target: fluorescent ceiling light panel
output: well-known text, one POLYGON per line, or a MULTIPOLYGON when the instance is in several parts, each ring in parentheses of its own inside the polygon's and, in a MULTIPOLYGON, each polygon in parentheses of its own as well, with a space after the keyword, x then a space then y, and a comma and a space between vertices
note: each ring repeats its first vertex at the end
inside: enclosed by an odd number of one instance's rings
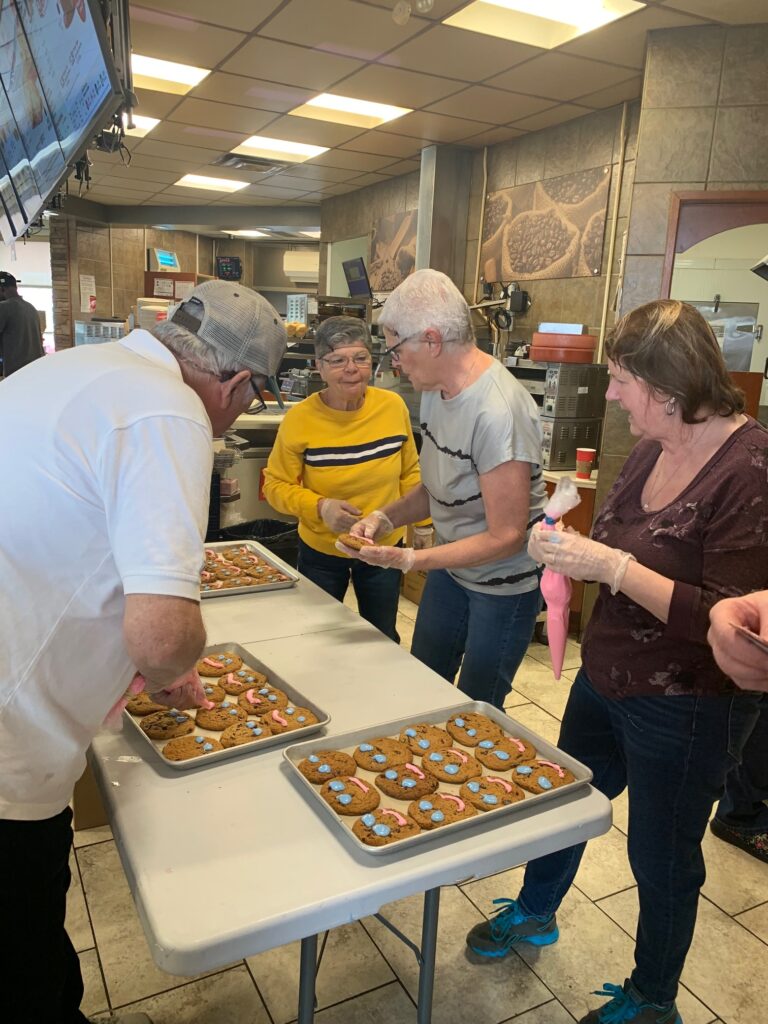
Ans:
POLYGON ((477 0, 445 20, 443 24, 534 46, 550 49, 643 8, 647 5, 636 0, 477 0))
POLYGON ((134 86, 151 90, 180 95, 184 95, 197 85, 210 74, 210 70, 145 56, 133 53, 131 59, 134 86))
POLYGON ((307 237, 315 239, 319 239, 321 236, 321 230, 309 230, 305 231, 298 232, 307 237))
POLYGON ((231 236, 250 238, 272 237, 266 232, 255 230, 233 230, 225 229, 227 234, 231 236))
POLYGON ((127 129, 127 114, 123 113, 122 118, 123 125, 126 129, 126 133, 129 137, 136 138, 141 138, 146 136, 160 122, 159 119, 133 114, 132 118, 134 125, 134 129, 127 129))
POLYGON ((259 157, 272 160, 279 160, 285 162, 300 163, 326 152, 328 147, 315 146, 303 143, 260 136, 253 136, 248 138, 240 145, 231 151, 236 154, 259 157))
POLYGON ((207 190, 226 192, 235 192, 248 186, 249 182, 238 181, 229 179, 224 179, 192 174, 187 174, 178 180, 174 185, 207 190))
POLYGON ((411 108, 406 108, 327 93, 322 93, 306 103, 288 112, 292 115, 369 129, 393 120, 411 112, 411 108))

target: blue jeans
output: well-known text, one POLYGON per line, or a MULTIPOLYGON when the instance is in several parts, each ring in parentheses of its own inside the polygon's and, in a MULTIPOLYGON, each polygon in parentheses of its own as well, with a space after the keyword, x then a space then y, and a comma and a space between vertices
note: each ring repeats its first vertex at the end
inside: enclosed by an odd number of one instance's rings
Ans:
MULTIPOLYGON (((638 889, 640 907, 632 982, 648 1001, 661 1004, 674 1000, 695 925, 699 892, 706 876, 701 844, 714 801, 719 797, 729 767, 739 760, 745 739, 756 713, 757 695, 697 697, 679 696, 637 697, 611 701, 596 692, 582 668, 574 682, 564 714, 558 746, 592 769, 594 786, 612 800, 628 787, 629 795, 628 856, 638 889), (737 701, 745 704, 734 712, 737 701)), ((580 844, 528 863, 519 900, 524 913, 548 916, 556 911, 574 879, 586 844, 580 844)))
POLYGON ((747 717, 748 722, 755 721, 744 746, 741 763, 732 767, 726 778, 725 791, 716 810, 717 819, 727 825, 745 832, 754 833, 768 832, 768 807, 765 802, 768 798, 768 694, 763 694, 760 700, 756 721, 752 707, 740 705, 736 713, 747 717))
POLYGON ((458 688, 472 700, 484 701, 503 709, 504 700, 512 687, 512 681, 530 643, 541 602, 540 590, 517 595, 484 594, 467 589, 454 580, 446 570, 432 570, 428 574, 417 617, 411 649, 411 654, 452 683, 461 664, 458 688))
POLYGON ((400 587, 402 576, 400 570, 369 565, 357 559, 330 555, 317 551, 299 539, 297 569, 323 590, 341 602, 346 594, 350 579, 357 599, 359 612, 363 618, 397 643, 400 639, 396 625, 400 587))

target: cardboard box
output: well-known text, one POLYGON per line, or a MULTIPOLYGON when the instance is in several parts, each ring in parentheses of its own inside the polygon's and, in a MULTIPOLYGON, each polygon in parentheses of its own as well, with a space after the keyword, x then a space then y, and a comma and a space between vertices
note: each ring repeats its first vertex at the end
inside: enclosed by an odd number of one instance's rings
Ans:
POLYGON ((75 786, 72 800, 73 816, 73 826, 75 830, 89 829, 107 824, 108 818, 94 777, 89 764, 75 786))
POLYGON ((418 605, 422 595, 427 576, 427 572, 418 570, 409 572, 403 575, 402 590, 403 596, 407 598, 418 605))

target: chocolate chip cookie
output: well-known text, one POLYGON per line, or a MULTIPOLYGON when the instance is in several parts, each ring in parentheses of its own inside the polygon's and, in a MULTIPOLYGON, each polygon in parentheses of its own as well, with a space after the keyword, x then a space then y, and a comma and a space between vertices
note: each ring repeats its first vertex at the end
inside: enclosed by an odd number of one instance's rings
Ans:
POLYGON ((239 696, 251 688, 258 688, 267 685, 267 677, 257 671, 244 666, 235 672, 231 672, 219 678, 219 684, 226 693, 231 696, 239 696))
POLYGON ((279 734, 300 729, 318 722, 316 715, 309 708, 290 705, 283 708, 276 708, 263 716, 263 720, 267 723, 273 734, 279 734))
POLYGON ((527 741, 508 736, 497 739, 482 739, 475 749, 475 756, 480 763, 493 771, 507 771, 515 764, 535 758, 536 752, 535 747, 527 741))
POLYGON ((438 785, 437 779, 427 773, 413 763, 408 762, 395 768, 389 768, 377 776, 375 781, 378 788, 388 796, 397 799, 413 799, 421 797, 433 792, 437 789, 438 785))
POLYGON ((207 655, 197 663, 197 668, 199 675, 207 677, 219 677, 238 670, 242 667, 242 659, 237 655, 232 652, 225 651, 214 654, 207 655))
POLYGON ((428 754, 423 758, 422 763, 425 770, 437 779, 444 782, 461 783, 482 774, 482 767, 475 758, 456 748, 446 748, 439 751, 434 751, 428 754))
POLYGON ((430 830, 469 817, 475 816, 477 812, 475 808, 458 796, 436 792, 419 800, 415 800, 408 806, 408 815, 423 829, 430 830))
POLYGON ((379 794, 373 786, 354 776, 346 776, 334 779, 323 784, 320 790, 321 797, 340 815, 354 815, 363 814, 378 807, 380 800, 379 794))
POLYGON ((167 706, 156 702, 146 691, 142 691, 129 699, 126 705, 127 710, 133 715, 139 717, 143 717, 149 714, 167 710, 167 706))
POLYGON ((265 683, 264 685, 247 689, 239 698, 239 705, 250 715, 264 715, 275 709, 286 708, 290 702, 288 696, 282 691, 265 683))
POLYGON ((451 746, 452 740, 450 736, 445 730, 428 723, 416 723, 403 729, 399 736, 399 741, 407 745, 413 754, 422 755, 436 749, 443 749, 451 746))
POLYGON ((222 747, 229 748, 269 737, 272 733, 268 726, 256 720, 238 721, 224 729, 220 738, 222 747))
POLYGON ((162 755, 170 761, 181 761, 196 758, 223 749, 219 741, 211 737, 198 736, 185 736, 171 740, 162 747, 162 755))
POLYGON ((525 793, 515 784, 501 778, 490 776, 485 776, 478 779, 471 780, 463 785, 460 790, 460 796, 476 809, 484 812, 520 801, 525 798, 525 793))
POLYGON ((319 784, 334 778, 342 776, 354 776, 356 772, 356 765, 353 758, 348 754, 342 751, 332 750, 317 750, 298 764, 298 770, 312 783, 319 784))
POLYGON ((397 767, 407 762, 412 755, 407 745, 386 737, 371 739, 360 744, 353 752, 354 759, 359 766, 367 770, 380 772, 384 767, 397 767))
POLYGON ((247 716, 243 710, 230 701, 224 701, 210 709, 201 709, 197 711, 196 718, 197 725, 201 728, 216 731, 222 731, 235 722, 245 720, 247 716))
POLYGON ((152 740, 166 740, 187 735, 193 731, 194 727, 193 719, 186 713, 173 709, 167 709, 160 712, 155 712, 144 717, 140 723, 141 728, 152 740))
POLYGON ((353 826, 352 830, 354 834, 361 842, 374 847, 380 847, 417 834, 421 831, 418 824, 410 817, 390 808, 384 808, 364 814, 353 826))
POLYGON ((222 702, 226 699, 226 694, 222 687, 214 683, 205 681, 207 682, 203 682, 203 691, 207 700, 214 703, 218 704, 222 702))
POLYGON ((500 738, 503 734, 503 730, 487 716, 473 712, 464 712, 451 715, 446 724, 446 729, 455 741, 469 747, 475 747, 482 739, 491 738, 500 738))
POLYGON ((535 794, 541 794, 575 781, 575 776, 568 770, 552 762, 538 759, 516 765, 512 770, 512 779, 528 792, 535 794))

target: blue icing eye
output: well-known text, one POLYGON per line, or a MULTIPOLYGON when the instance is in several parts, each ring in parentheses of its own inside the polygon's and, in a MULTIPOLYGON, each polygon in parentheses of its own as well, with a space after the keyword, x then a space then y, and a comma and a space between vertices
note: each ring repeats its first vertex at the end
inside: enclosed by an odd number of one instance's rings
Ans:
POLYGON ((414 788, 416 784, 415 780, 409 778, 405 778, 401 783, 402 787, 407 789, 410 788, 414 788))
POLYGON ((474 728, 471 728, 467 729, 467 735, 471 737, 473 737, 477 734, 477 730, 474 728))
POLYGON ((433 822, 442 822, 445 816, 443 812, 439 810, 434 810, 430 817, 433 822))
POLYGON ((253 735, 259 736, 262 734, 263 730, 259 727, 254 727, 252 730, 253 735))
POLYGON ((361 820, 364 825, 369 828, 375 824, 375 817, 372 813, 368 813, 363 816, 361 820))
POLYGON ((432 809, 433 805, 430 801, 426 800, 421 800, 418 806, 420 810, 424 811, 432 809))
POLYGON ((379 753, 373 756, 372 760, 378 764, 384 764, 387 760, 387 756, 383 754, 379 753))
POLYGON ((533 770, 530 766, 523 765, 519 766, 515 769, 517 774, 526 775, 531 775, 533 770))
POLYGON ((318 763, 320 759, 317 755, 311 754, 308 759, 312 764, 318 763))
POLYGON ((409 728, 405 730, 405 735, 411 738, 415 737, 416 735, 416 730, 412 728, 409 728))
POLYGON ((346 806, 346 805, 350 804, 352 800, 352 796, 346 793, 342 793, 337 797, 337 801, 341 804, 346 806))
POLYGON ((213 693, 213 689, 210 687, 204 687, 206 694, 210 694, 213 693))
POLYGON ((445 772, 452 775, 457 774, 459 770, 459 766, 454 764, 449 764, 445 766, 445 772))
POLYGON ((226 665, 228 665, 232 663, 232 659, 224 657, 225 658, 221 658, 221 662, 226 665))
POLYGON ((494 805, 498 803, 498 797, 492 794, 485 794, 482 798, 483 802, 490 805, 494 805))
POLYGON ((397 779, 397 772, 392 769, 388 769, 384 774, 385 778, 392 780, 397 779))
POLYGON ((539 776, 537 780, 540 787, 544 789, 552 789, 552 782, 547 778, 543 776, 539 776))
POLYGON ((238 713, 237 709, 233 708, 227 713, 231 716, 236 716, 239 714, 238 713))
POLYGON ((295 708, 293 707, 288 706, 284 709, 284 713, 288 715, 293 715, 295 712, 295 708))
POLYGON ((479 783, 475 781, 470 781, 467 785, 469 790, 474 793, 478 793, 480 789, 479 783))
POLYGON ((213 750, 213 748, 212 744, 208 743, 204 743, 203 748, 202 748, 204 752, 207 752, 213 750))
POLYGON ((431 745, 429 740, 422 739, 417 742, 418 747, 422 749, 428 749, 431 745))
POLYGON ((483 740, 478 744, 480 748, 485 749, 491 749, 494 745, 494 741, 486 739, 487 740, 483 740))
POLYGON ((342 781, 338 780, 333 780, 329 785, 329 789, 335 792, 340 792, 345 789, 345 785, 342 781))
POLYGON ((433 762, 441 762, 444 760, 443 755, 437 752, 434 752, 429 756, 429 760, 433 762))
POLYGON ((205 743, 204 742, 204 737, 200 736, 196 736, 198 737, 195 737, 195 742, 199 744, 205 743))
POLYGON ((331 767, 327 764, 323 764, 319 766, 318 771, 320 773, 326 774, 331 772, 331 767))
POLYGON ((382 837, 386 837, 390 835, 391 831, 389 827, 385 824, 376 824, 373 828, 373 832, 378 836, 382 837))
POLYGON ((228 701, 223 701, 221 705, 222 708, 228 708, 231 706, 228 701))
POLYGON ((305 722, 306 720, 306 716, 300 715, 301 716, 297 716, 297 721, 301 722, 305 722))
POLYGON ((495 751, 495 757, 503 761, 508 760, 510 756, 507 752, 503 751, 495 751))
POLYGON ((364 752, 369 752, 373 750, 373 746, 367 743, 363 743, 358 746, 359 751, 364 752))
POLYGON ((258 694, 264 695, 268 693, 269 692, 268 688, 264 687, 258 690, 258 694))
MULTIPOLYGON (((269 701, 276 702, 278 698, 275 694, 269 694, 267 698, 269 701)), ((294 713, 291 711, 287 713, 294 713)), ((285 711, 288 711, 287 707, 285 711)))
POLYGON ((465 724, 465 720, 464 719, 460 717, 456 717, 454 720, 455 725, 460 728, 463 728, 465 724))
POLYGON ((244 670, 240 670, 235 674, 238 676, 242 678, 244 678, 249 674, 244 670))

